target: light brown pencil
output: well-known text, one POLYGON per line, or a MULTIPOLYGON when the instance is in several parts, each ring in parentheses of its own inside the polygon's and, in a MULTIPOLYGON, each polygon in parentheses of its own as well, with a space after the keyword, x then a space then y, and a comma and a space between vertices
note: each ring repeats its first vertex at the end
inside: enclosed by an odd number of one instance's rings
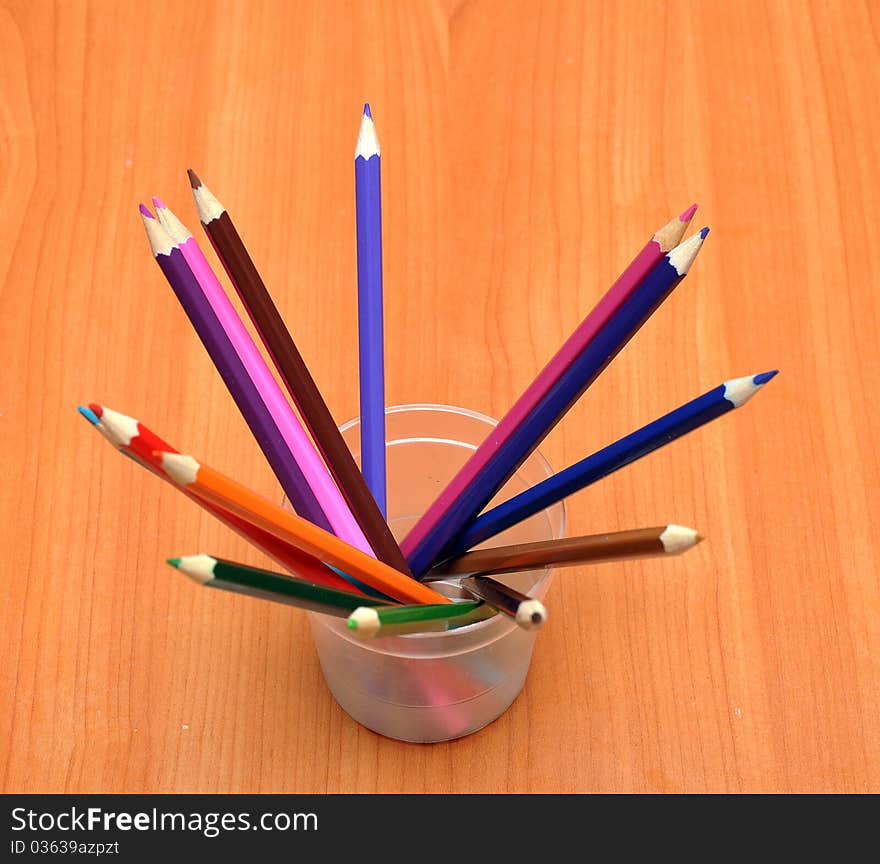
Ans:
POLYGON ((494 574, 515 572, 553 566, 564 566, 679 554, 691 548, 703 539, 694 529, 676 525, 656 527, 483 549, 467 553, 440 563, 430 571, 425 580, 445 578, 450 575, 473 573, 494 574))

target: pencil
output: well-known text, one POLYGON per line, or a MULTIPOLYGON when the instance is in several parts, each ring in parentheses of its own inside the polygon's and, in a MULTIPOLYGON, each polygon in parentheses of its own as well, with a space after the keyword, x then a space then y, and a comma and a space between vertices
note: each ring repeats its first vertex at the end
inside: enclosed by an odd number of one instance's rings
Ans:
POLYGON ((403 552, 410 558, 433 531, 443 516, 478 478, 501 447, 535 409, 620 307, 644 281, 652 270, 681 240, 697 208, 695 204, 658 230, 564 344, 490 433, 407 535, 402 544, 403 552))
POLYGON ((378 558, 401 572, 410 573, 406 560, 346 444, 316 384, 227 211, 191 168, 188 173, 201 223, 230 278, 316 445, 378 558))
POLYGON ((777 374, 776 370, 731 380, 724 383, 517 495, 477 517, 453 543, 453 554, 460 554, 569 496, 721 416, 743 405, 777 374))
POLYGON ((325 529, 331 528, 328 520, 255 385, 241 361, 183 254, 170 236, 144 205, 140 205, 141 215, 153 254, 259 445, 294 509, 304 517, 325 529))
POLYGON ((450 601, 441 594, 353 547, 338 538, 257 494, 188 455, 164 452, 159 455, 164 469, 177 484, 192 491, 313 556, 399 601, 409 603, 444 603, 450 601))
POLYGON ((415 576, 421 576, 455 544, 456 538, 478 515, 520 465, 642 326, 655 310, 685 276, 698 253, 709 229, 704 228, 668 253, 586 346, 534 409, 516 428, 472 481, 456 498, 420 543, 411 549, 408 559, 415 576))
POLYGON ((355 153, 359 360, 361 462, 363 475, 382 513, 386 514, 386 485, 383 292, 381 198, 381 154, 370 107, 368 103, 364 107, 355 153))
POLYGON ((153 197, 157 218, 183 254, 244 368, 253 382, 290 452, 315 496, 333 531, 340 537, 363 551, 372 554, 372 550, 358 524, 315 448, 242 322, 194 237, 169 208, 157 197, 153 197))
POLYGON ((351 612, 347 619, 347 628, 358 638, 367 638, 448 629, 451 624, 467 619, 469 624, 474 612, 484 607, 482 601, 467 601, 445 604, 430 604, 399 606, 394 607, 363 604, 351 612))
MULTIPOLYGON (((180 489, 185 495, 292 574, 308 581, 336 589, 360 592, 360 588, 318 560, 218 506, 208 502, 186 489, 180 489)), ((79 412, 119 451, 155 475, 178 488, 162 469, 160 460, 153 453, 157 451, 178 452, 138 420, 96 403, 91 403, 89 408, 79 407, 79 412)))
POLYGON ((539 600, 530 597, 488 576, 476 575, 468 575, 459 580, 461 587, 477 599, 481 600, 514 619, 519 626, 528 630, 539 629, 545 622, 548 615, 544 606, 539 600))
POLYGON ((370 598, 347 590, 339 590, 297 579, 270 571, 203 554, 169 558, 166 562, 202 584, 210 587, 293 606, 337 617, 346 617, 357 608, 368 608, 374 605, 386 605, 387 601, 370 598))
POLYGON ((664 526, 490 548, 473 551, 440 563, 430 571, 425 580, 444 579, 451 575, 477 573, 485 575, 500 574, 541 569, 552 566, 569 566, 648 557, 680 554, 696 545, 703 538, 693 529, 673 524, 664 526))

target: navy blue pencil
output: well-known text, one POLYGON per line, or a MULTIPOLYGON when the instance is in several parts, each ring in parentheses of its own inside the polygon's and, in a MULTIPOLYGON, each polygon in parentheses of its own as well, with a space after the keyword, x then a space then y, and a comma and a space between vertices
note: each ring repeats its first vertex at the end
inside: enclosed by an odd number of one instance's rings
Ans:
POLYGON ((381 198, 380 149, 368 103, 364 108, 355 154, 359 351, 361 464, 364 477, 382 514, 386 515, 385 413, 381 198))
POLYGON ((599 375, 684 277, 696 257, 709 229, 704 228, 667 254, 609 320, 607 324, 585 348, 531 413, 509 437, 466 490, 438 521, 433 531, 407 557, 413 572, 419 579, 439 560, 446 557, 457 544, 457 538, 478 515, 516 470, 599 375))
POLYGON ((460 555, 482 542, 650 453, 744 404, 765 384, 778 373, 774 370, 756 375, 730 380, 613 443, 481 515, 456 539, 453 554, 460 555))
POLYGON ((180 249, 146 207, 141 205, 140 210, 153 254, 259 445, 295 511, 316 525, 332 533, 332 529, 326 516, 284 440, 282 435, 203 292, 180 249))

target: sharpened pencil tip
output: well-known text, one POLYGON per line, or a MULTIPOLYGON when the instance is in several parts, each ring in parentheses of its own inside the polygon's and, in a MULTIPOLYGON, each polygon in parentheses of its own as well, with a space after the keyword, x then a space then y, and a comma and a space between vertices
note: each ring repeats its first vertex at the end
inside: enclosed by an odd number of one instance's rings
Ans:
POLYGON ((684 223, 689 223, 693 217, 695 213, 698 208, 698 204, 694 203, 688 208, 679 216, 679 220, 684 223))
POLYGON ((371 110, 370 107, 369 103, 365 103, 364 105, 363 114, 368 117, 372 118, 371 110))
POLYGON ((170 565, 175 568, 179 568, 182 559, 179 557, 172 558, 166 559, 166 563, 170 565))
POLYGON ((698 544, 704 540, 705 540, 705 535, 697 533, 695 540, 695 545, 698 544))
POLYGON ((154 205, 157 209, 168 209, 161 199, 157 196, 152 196, 152 201, 154 205))
POLYGON ((96 425, 100 422, 99 418, 95 413, 95 412, 88 408, 83 406, 78 406, 78 412, 89 421, 92 425, 96 425))
POLYGON ((191 169, 187 169, 187 174, 192 188, 195 189, 199 188, 202 184, 201 180, 195 172, 191 169))
POLYGON ((778 374, 778 369, 758 374, 753 377, 754 384, 761 387, 778 374))
POLYGON ((707 226, 699 231, 701 239, 705 239, 711 229, 707 226))
POLYGON ((155 218, 146 206, 142 202, 139 206, 139 211, 143 216, 147 218, 153 219, 155 218))
POLYGON ((94 403, 89 403, 89 409, 99 418, 101 418, 103 414, 103 408, 100 404, 94 403))
POLYGON ((354 630, 358 629, 358 622, 355 620, 347 619, 346 624, 347 628, 354 630))

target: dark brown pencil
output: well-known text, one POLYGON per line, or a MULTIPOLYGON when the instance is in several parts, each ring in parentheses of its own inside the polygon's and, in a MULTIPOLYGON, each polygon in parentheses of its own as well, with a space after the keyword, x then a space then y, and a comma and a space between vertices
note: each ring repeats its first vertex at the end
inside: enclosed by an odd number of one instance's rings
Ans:
POLYGON ((191 168, 188 172, 201 223, 261 338, 328 467, 377 557, 385 563, 406 574, 412 575, 406 560, 339 431, 331 414, 227 211, 191 168))
POLYGON ((431 570, 427 579, 440 579, 454 574, 477 573, 507 573, 553 566, 577 565, 654 556, 678 554, 696 545, 702 538, 694 529, 676 525, 664 526, 483 549, 444 561, 431 570))
POLYGON ((460 584, 463 589, 475 598, 483 601, 516 621, 517 625, 527 630, 539 629, 547 619, 546 607, 538 600, 530 597, 490 577, 481 575, 471 575, 462 578, 460 584))

